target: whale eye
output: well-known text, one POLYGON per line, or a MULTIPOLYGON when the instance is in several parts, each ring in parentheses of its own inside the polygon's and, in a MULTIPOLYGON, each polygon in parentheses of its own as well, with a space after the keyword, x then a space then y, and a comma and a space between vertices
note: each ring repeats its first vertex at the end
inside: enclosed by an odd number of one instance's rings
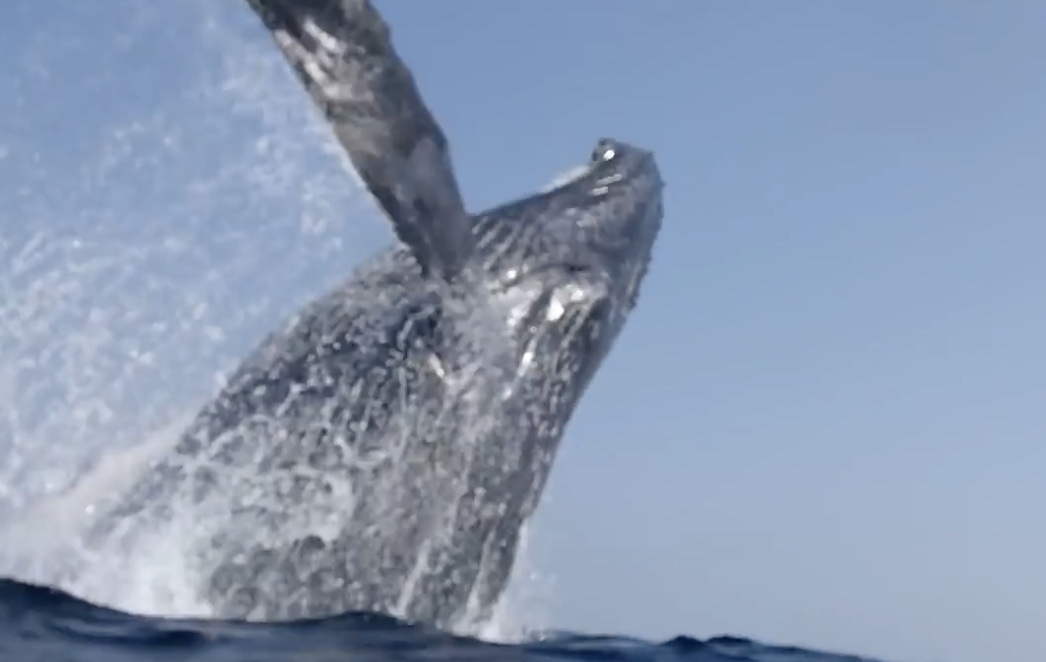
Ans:
POLYGON ((608 161, 614 158, 616 151, 612 140, 604 138, 598 141, 591 155, 591 162, 598 163, 608 161))

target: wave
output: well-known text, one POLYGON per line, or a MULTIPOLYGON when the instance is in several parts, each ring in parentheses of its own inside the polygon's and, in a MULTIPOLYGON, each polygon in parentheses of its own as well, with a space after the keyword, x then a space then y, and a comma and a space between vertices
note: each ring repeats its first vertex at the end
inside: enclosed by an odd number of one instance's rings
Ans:
POLYGON ((675 660, 701 662, 875 662, 871 659, 765 644, 745 638, 722 636, 701 640, 683 635, 660 643, 635 638, 560 632, 531 633, 520 643, 496 643, 415 625, 379 613, 355 612, 328 618, 277 623, 165 618, 135 615, 95 605, 57 589, 0 578, 0 658, 26 662, 115 662, 123 660, 165 660, 223 662, 282 662, 290 659, 320 662, 399 660, 478 660, 547 661, 551 660, 664 662, 675 660))

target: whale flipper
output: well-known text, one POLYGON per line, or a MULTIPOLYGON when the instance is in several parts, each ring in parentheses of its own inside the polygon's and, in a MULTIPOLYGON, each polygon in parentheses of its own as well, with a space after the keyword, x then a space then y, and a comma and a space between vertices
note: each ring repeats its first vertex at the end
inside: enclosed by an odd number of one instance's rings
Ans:
POLYGON ((464 208, 444 134, 421 97, 413 76, 394 50, 388 28, 369 0, 246 0, 267 28, 330 125, 365 183, 392 222, 397 237, 410 248, 425 273, 452 279, 471 255, 473 241, 471 221, 464 208))

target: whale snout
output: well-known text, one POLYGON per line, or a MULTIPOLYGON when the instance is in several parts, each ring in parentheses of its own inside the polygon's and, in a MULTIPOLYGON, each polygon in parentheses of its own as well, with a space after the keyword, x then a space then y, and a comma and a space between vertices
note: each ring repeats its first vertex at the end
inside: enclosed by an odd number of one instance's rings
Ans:
POLYGON ((629 180, 637 178, 650 179, 651 184, 660 183, 660 173, 653 152, 629 143, 611 138, 604 137, 598 140, 591 156, 592 167, 597 170, 603 165, 609 166, 609 172, 603 177, 614 178, 621 180, 629 180))
POLYGON ((610 275, 628 309, 635 305, 640 286, 646 275, 655 241, 660 231, 663 214, 662 194, 663 183, 654 152, 620 140, 601 138, 592 152, 592 168, 588 191, 590 196, 589 212, 582 222, 587 226, 585 234, 606 273, 610 275))
POLYGON ((662 197, 663 182, 655 156, 652 151, 616 139, 600 138, 592 154, 592 180, 590 190, 594 206, 600 210, 595 216, 603 226, 604 231, 612 233, 636 248, 649 247, 660 228, 662 213, 662 197))

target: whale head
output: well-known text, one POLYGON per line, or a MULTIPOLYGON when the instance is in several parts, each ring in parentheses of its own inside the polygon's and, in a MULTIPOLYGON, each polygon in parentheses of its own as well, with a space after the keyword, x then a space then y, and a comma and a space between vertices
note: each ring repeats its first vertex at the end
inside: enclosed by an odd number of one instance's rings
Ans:
MULTIPOLYGON (((531 385, 543 393, 551 387, 564 396, 562 405, 572 410, 636 304, 662 220, 662 179, 652 152, 613 139, 598 140, 585 167, 577 175, 547 191, 482 213, 476 219, 476 259, 481 263, 494 296, 506 302, 509 324, 518 352, 517 378, 524 389, 531 385)), ((560 418, 569 416, 569 411, 559 411, 560 418)))

